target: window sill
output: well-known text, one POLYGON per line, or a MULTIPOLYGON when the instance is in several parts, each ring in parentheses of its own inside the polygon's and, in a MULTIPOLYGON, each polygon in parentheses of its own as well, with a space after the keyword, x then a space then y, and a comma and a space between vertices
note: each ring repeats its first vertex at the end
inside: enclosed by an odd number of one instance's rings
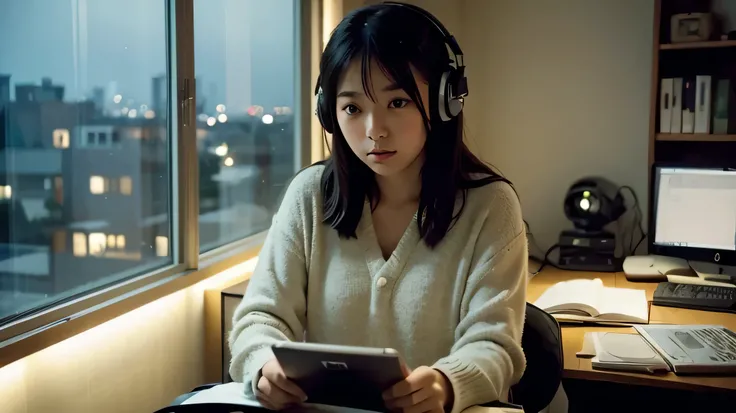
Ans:
POLYGON ((0 368, 90 329, 161 298, 194 285, 258 255, 267 232, 262 232, 245 239, 202 254, 199 262, 200 268, 196 270, 185 270, 181 265, 142 276, 110 289, 49 310, 45 312, 9 325, 0 329, 0 368))

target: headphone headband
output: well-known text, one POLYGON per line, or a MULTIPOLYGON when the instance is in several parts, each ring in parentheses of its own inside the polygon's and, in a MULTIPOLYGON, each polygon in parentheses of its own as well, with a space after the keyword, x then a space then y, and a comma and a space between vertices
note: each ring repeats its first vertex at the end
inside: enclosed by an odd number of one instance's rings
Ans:
POLYGON ((415 5, 391 1, 385 1, 383 4, 395 6, 404 7, 424 16, 428 20, 435 26, 445 39, 445 42, 449 47, 455 57, 455 62, 458 69, 464 66, 463 52, 455 38, 436 17, 427 11, 415 5))
MULTIPOLYGON (((448 121, 456 117, 463 111, 464 99, 468 94, 468 87, 462 50, 454 37, 434 15, 419 7, 404 3, 387 1, 382 4, 392 6, 403 7, 421 15, 435 26, 442 35, 445 43, 454 56, 454 66, 450 63, 440 77, 437 94, 437 110, 442 121, 448 121)), ((315 89, 316 101, 316 114, 325 131, 330 134, 334 132, 335 126, 332 121, 330 110, 325 107, 322 96, 321 79, 320 73, 315 89)))

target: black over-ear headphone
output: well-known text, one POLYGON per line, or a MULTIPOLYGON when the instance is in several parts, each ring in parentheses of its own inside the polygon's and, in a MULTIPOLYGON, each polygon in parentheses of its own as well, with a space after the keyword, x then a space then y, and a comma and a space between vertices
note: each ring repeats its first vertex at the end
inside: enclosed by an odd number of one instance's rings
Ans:
MULTIPOLYGON (((385 2, 382 4, 404 7, 420 14, 430 21, 442 34, 445 42, 454 55, 454 63, 450 63, 440 79, 438 95, 438 111, 442 121, 448 121, 456 117, 463 111, 464 99, 468 94, 468 87, 462 50, 454 37, 433 15, 421 8, 410 4, 394 2, 385 2)), ((328 108, 324 107, 322 95, 321 80, 321 75, 318 79, 315 93, 317 97, 316 108, 316 115, 326 132, 332 134, 334 129, 328 108)))

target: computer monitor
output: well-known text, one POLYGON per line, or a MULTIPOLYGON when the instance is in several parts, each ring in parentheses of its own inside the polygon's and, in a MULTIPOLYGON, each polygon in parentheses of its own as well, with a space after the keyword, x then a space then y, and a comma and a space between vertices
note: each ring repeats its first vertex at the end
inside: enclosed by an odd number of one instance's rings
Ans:
POLYGON ((649 248, 650 254, 678 257, 692 261, 710 262, 722 266, 736 266, 736 168, 711 168, 655 165, 653 169, 652 202, 649 224, 649 248))

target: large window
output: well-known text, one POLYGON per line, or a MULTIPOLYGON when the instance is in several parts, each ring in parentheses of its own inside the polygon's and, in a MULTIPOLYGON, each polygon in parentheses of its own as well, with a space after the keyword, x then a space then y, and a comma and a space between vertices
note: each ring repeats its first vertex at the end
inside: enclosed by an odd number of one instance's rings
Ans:
POLYGON ((200 232, 200 249, 204 251, 267 229, 284 187, 295 171, 295 121, 297 52, 295 43, 297 10, 294 0, 194 0, 194 40, 197 105, 197 132, 200 184, 200 232))
POLYGON ((165 291, 183 286, 253 252, 253 236, 268 229, 286 185, 305 158, 309 139, 309 104, 318 34, 310 26, 320 12, 313 2, 289 0, 0 0, 0 348, 22 350, 24 343, 39 342, 16 339, 27 334, 48 334, 64 323, 71 332, 82 327, 69 321, 95 310, 92 324, 165 291), (206 266, 200 265, 200 252, 206 252, 206 266))
POLYGON ((0 207, 0 325, 38 309, 168 265, 172 263, 171 193, 172 179, 170 160, 172 133, 167 121, 170 107, 167 90, 169 45, 166 2, 146 0, 30 0, 16 1, 0 0, 0 207))

